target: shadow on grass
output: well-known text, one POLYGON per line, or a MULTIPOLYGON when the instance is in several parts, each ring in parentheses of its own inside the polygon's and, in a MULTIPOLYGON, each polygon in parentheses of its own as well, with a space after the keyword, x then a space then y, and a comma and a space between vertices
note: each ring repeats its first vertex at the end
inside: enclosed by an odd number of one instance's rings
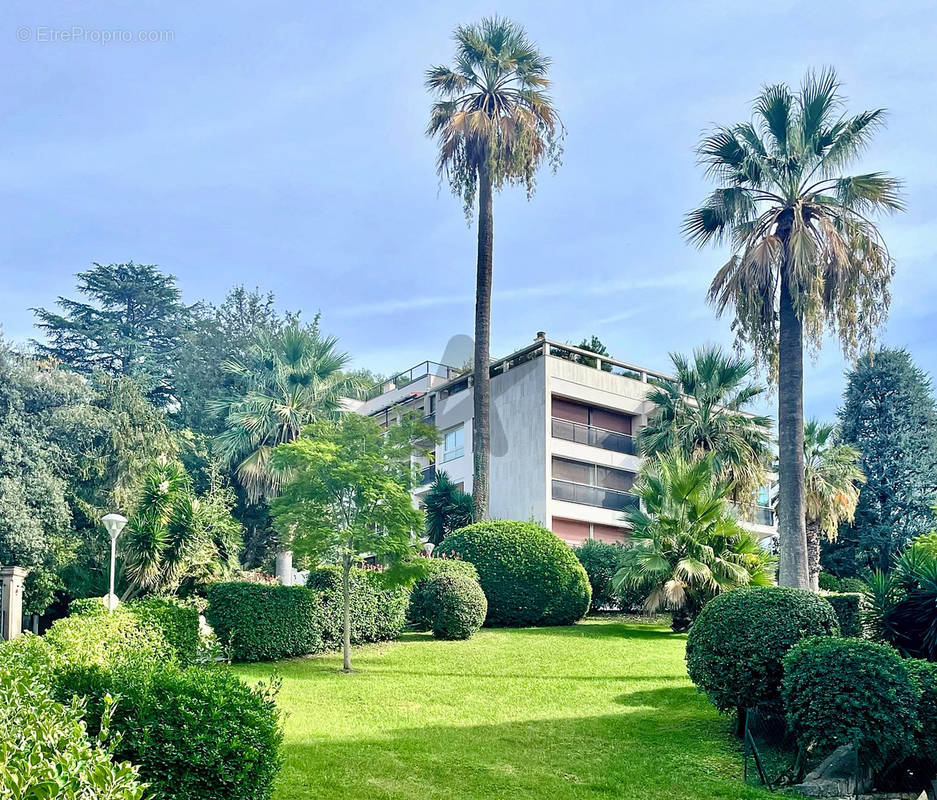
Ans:
POLYGON ((640 693, 641 703, 625 713, 576 718, 538 719, 488 725, 409 727, 377 735, 364 731, 357 737, 287 740, 284 749, 286 762, 278 783, 276 800, 305 800, 313 798, 372 798, 376 800, 423 798, 430 800, 457 798, 565 799, 610 797, 632 800, 751 800, 769 795, 743 785, 741 756, 724 723, 714 716, 710 706, 687 690, 664 688, 640 693))

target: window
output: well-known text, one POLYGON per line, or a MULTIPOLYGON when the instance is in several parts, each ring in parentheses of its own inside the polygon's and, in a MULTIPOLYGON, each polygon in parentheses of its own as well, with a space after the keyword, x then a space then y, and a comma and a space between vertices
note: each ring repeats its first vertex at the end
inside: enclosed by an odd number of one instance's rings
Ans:
POLYGON ((464 426, 460 425, 450 430, 445 432, 443 436, 443 454, 442 461, 445 462, 464 456, 464 426))

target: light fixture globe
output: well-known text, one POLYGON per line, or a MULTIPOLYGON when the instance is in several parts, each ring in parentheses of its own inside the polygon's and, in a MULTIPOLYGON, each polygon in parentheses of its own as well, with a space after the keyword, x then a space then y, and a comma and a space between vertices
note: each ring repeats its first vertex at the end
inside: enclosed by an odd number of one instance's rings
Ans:
POLYGON ((102 519, 102 523, 109 534, 112 540, 116 540, 126 524, 128 520, 120 514, 112 513, 105 515, 102 519))

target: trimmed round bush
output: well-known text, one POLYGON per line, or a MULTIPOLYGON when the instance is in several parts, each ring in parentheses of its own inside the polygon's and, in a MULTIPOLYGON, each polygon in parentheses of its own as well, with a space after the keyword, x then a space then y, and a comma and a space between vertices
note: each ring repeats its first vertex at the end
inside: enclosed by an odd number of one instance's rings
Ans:
POLYGON ((471 563, 455 558, 423 558, 418 561, 425 574, 413 584, 406 616, 407 623, 421 630, 429 630, 432 626, 432 614, 425 608, 425 591, 430 580, 435 576, 441 574, 461 575, 477 582, 479 578, 477 570, 471 563))
POLYGON ((782 692, 786 714, 801 747, 809 748, 812 755, 822 758, 841 745, 856 744, 862 762, 876 771, 911 754, 915 744, 917 689, 902 658, 892 647, 854 638, 810 637, 792 647, 783 660, 784 673, 782 692))
POLYGON ((471 562, 477 569, 481 586, 487 599, 488 609, 485 624, 491 626, 563 625, 574 624, 588 612, 591 599, 591 590, 587 574, 571 549, 553 533, 535 523, 515 521, 492 521, 473 524, 449 534, 436 551, 471 562))
POLYGON ((432 615, 431 628, 435 638, 452 640, 467 639, 476 633, 484 623, 487 611, 487 600, 477 580, 462 575, 446 574, 438 574, 429 580, 425 590, 425 607, 432 615))
POLYGON ((206 610, 206 620, 212 627, 222 646, 228 649, 232 660, 242 662, 275 660, 318 652, 323 649, 323 615, 318 595, 304 587, 293 587, 242 582, 228 582, 209 585, 207 593, 209 604, 206 610))
POLYGON ((275 703, 275 690, 265 686, 250 687, 227 669, 193 667, 183 671, 135 659, 111 669, 83 668, 61 671, 56 679, 57 698, 66 702, 73 697, 86 697, 85 718, 92 737, 98 733, 107 696, 118 698, 109 727, 120 736, 113 757, 131 761, 150 787, 147 796, 176 800, 269 800, 281 761, 279 754, 281 739, 280 716, 275 703))
POLYGON ((695 684, 704 691, 715 706, 724 712, 748 708, 778 699, 783 671, 782 660, 790 648, 806 636, 835 636, 840 630, 832 606, 823 598, 809 591, 782 587, 742 587, 717 596, 703 607, 688 635, 686 654, 689 675, 695 684))

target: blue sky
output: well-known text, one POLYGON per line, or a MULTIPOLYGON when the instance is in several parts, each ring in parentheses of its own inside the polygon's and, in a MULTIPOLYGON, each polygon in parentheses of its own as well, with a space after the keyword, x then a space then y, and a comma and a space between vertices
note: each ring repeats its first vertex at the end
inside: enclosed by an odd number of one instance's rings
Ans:
MULTIPOLYGON (((922 368, 937 373, 937 180, 935 90, 937 25, 930 2, 684 3, 419 2, 403 3, 60 3, 8 0, 0 12, 0 93, 3 123, 0 153, 0 323, 7 338, 21 342, 33 335, 30 309, 73 292, 73 275, 94 261, 155 263, 176 276, 187 300, 218 300, 237 282, 274 291, 280 307, 322 313, 324 329, 338 336, 358 365, 388 372, 441 356, 450 336, 473 330, 474 234, 456 200, 434 175, 434 144, 423 136, 429 101, 422 84, 424 69, 450 58, 452 28, 495 12, 517 20, 553 59, 554 97, 567 129, 564 164, 556 175, 542 174, 534 201, 510 188, 495 198, 495 271, 492 352, 502 355, 528 342, 541 329, 560 341, 598 334, 617 358, 665 370, 668 352, 731 339, 728 320, 718 320, 703 299, 709 280, 726 255, 716 250, 697 252, 680 239, 681 218, 709 189, 692 153, 701 131, 712 124, 742 121, 763 82, 798 81, 807 67, 836 66, 853 111, 886 106, 890 122, 856 169, 887 169, 905 180, 909 212, 881 225, 898 265, 885 343, 907 347, 922 368), (163 41, 99 41, 137 35, 142 30, 163 41)), ((806 405, 809 414, 832 415, 842 390, 845 363, 831 342, 807 370, 806 405)))

